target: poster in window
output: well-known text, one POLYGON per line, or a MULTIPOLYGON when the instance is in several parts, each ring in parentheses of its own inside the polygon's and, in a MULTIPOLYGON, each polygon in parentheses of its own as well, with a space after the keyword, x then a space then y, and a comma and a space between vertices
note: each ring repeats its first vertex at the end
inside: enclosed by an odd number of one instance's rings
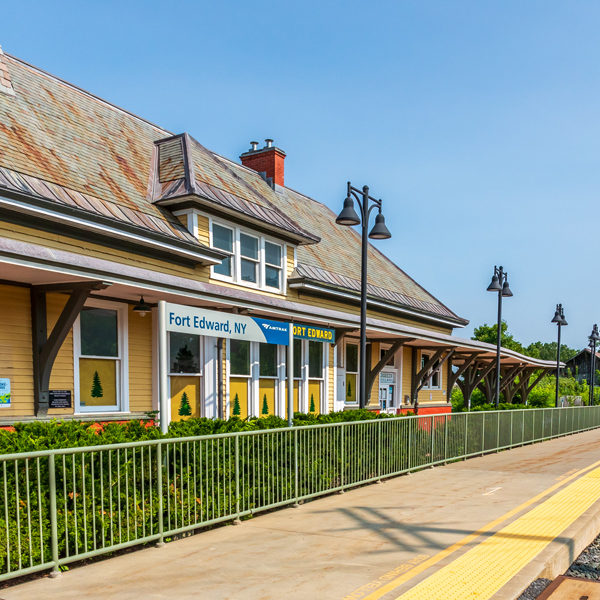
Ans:
POLYGON ((117 406, 117 362, 109 359, 93 359, 81 358, 79 364, 80 370, 79 374, 80 390, 80 405, 85 407, 96 406, 117 406))

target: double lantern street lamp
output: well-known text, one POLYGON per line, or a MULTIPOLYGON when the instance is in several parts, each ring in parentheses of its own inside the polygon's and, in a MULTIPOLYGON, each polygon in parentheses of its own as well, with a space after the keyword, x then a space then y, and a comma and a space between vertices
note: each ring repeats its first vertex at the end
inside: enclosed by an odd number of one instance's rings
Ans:
POLYGON ((596 344, 600 339, 600 335, 597 324, 594 324, 592 332, 589 338, 590 342, 589 346, 591 350, 590 375, 590 382, 591 380, 590 391, 589 404, 590 406, 594 405, 594 393, 595 379, 596 357, 596 344))
POLYGON ((559 386, 560 364, 561 342, 561 328, 568 325, 567 321, 566 321, 562 304, 557 304, 555 314, 551 322, 557 324, 558 332, 557 360, 556 375, 555 407, 559 408, 559 386))
POLYGON ((367 384, 366 340, 367 298, 367 271, 368 239, 390 239, 392 235, 385 224, 385 219, 382 213, 382 200, 373 198, 369 194, 369 187, 365 186, 360 190, 353 187, 349 181, 347 187, 347 196, 345 200, 343 209, 335 220, 338 225, 349 226, 361 225, 362 229, 361 289, 360 335, 359 368, 360 387, 359 396, 359 408, 365 408, 366 404, 367 384), (367 235, 370 213, 375 208, 379 209, 375 219, 375 224, 367 235), (354 198, 358 204, 360 211, 360 216, 354 209, 354 198))
POLYGON ((502 297, 512 297, 513 294, 509 287, 507 279, 507 275, 502 266, 498 267, 494 266, 494 274, 491 282, 486 291, 498 292, 498 312, 497 335, 496 379, 495 394, 495 406, 498 408, 500 396, 500 373, 501 353, 502 297))

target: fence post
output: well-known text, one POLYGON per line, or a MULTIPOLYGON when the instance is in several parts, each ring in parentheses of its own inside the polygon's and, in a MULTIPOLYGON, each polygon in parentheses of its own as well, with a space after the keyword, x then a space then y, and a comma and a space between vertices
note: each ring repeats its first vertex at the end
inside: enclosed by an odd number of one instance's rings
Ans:
POLYGON ((409 418, 407 421, 408 424, 407 429, 408 429, 407 436, 408 447, 407 464, 407 470, 410 475, 410 470, 412 450, 412 435, 411 435, 413 419, 409 418))
POLYGON ((480 414, 481 414, 482 426, 482 434, 481 453, 483 454, 485 450, 485 412, 482 411, 480 414))
POLYGON ((377 456, 377 476, 378 478, 377 483, 381 483, 381 460, 382 452, 381 441, 381 437, 382 421, 378 419, 378 430, 377 428, 378 433, 377 456))
POLYGON ((55 455, 53 452, 49 457, 49 476, 50 498, 50 512, 51 534, 51 549, 53 565, 52 571, 50 576, 53 578, 59 577, 60 573, 58 561, 59 560, 58 543, 57 520, 56 480, 55 465, 55 455))
POLYGON ((511 409, 510 415, 511 419, 510 420, 510 446, 512 449, 513 445, 513 424, 514 418, 513 420, 514 415, 514 411, 512 410, 511 409))
POLYGON ((448 414, 446 414, 445 417, 444 425, 445 431, 444 452, 444 464, 448 463, 447 462, 448 440, 448 414))
POLYGON ((536 409, 533 409, 532 426, 532 441, 534 441, 536 439, 535 434, 535 423, 536 409))
POLYGON ((236 518, 233 522, 235 526, 241 524, 240 515, 240 483, 239 460, 239 435, 235 435, 235 473, 236 507, 236 518))
POLYGON ((468 453, 468 418, 469 414, 467 411, 465 414, 465 423, 464 444, 464 460, 466 460, 466 457, 468 453))
POLYGON ((299 486, 298 477, 298 428, 294 428, 294 490, 295 502, 292 507, 296 508, 299 506, 298 495, 299 497, 298 490, 299 486))
POLYGON ((553 437, 553 431, 554 409, 551 409, 551 421, 550 438, 553 437))
POLYGON ((500 437, 499 439, 500 433, 500 411, 496 411, 497 417, 497 431, 496 448, 496 452, 500 451, 498 450, 500 446, 500 437))
POLYGON ((431 429, 430 427, 431 434, 431 442, 430 461, 433 465, 434 459, 434 449, 435 421, 435 416, 431 415, 431 429))
POLYGON ((163 503, 163 475, 162 471, 163 467, 162 454, 162 445, 159 440, 157 447, 157 477, 158 499, 158 518, 159 540, 156 547, 162 547, 165 545, 164 538, 164 526, 163 503))

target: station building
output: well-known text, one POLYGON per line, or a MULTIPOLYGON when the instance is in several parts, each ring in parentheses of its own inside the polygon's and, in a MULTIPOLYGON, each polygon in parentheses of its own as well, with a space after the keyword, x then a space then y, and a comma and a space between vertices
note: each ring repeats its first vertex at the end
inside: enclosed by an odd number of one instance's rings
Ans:
MULTIPOLYGON (((0 50, 0 424, 57 417, 108 421, 138 418, 158 408, 161 388, 168 398, 162 408, 168 421, 195 416, 286 415, 287 386, 293 382, 294 411, 324 413, 358 407, 359 363, 360 236, 351 228, 336 226, 335 215, 326 205, 284 185, 286 153, 267 139, 264 146, 253 143, 237 162, 213 153, 187 133, 174 134, 0 50), (159 327, 159 305, 171 315, 167 322, 159 327), (278 323, 292 330, 292 336, 277 336, 278 323), (287 345, 293 345, 293 366, 289 372, 287 345), (184 326, 188 323, 204 323, 194 329, 184 326)), ((368 365, 369 408, 395 413, 418 409, 423 412, 447 412, 453 385, 482 385, 493 372, 494 347, 451 335, 466 322, 373 246, 369 246, 368 365)), ((552 366, 503 350, 503 382, 518 381, 517 376, 552 366)))

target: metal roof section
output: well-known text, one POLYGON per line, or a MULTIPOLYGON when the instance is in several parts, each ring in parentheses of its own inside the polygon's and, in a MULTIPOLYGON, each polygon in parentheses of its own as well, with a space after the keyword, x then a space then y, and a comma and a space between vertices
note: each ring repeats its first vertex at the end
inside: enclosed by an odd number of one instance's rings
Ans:
MULTIPOLYGON (((328 289, 353 291, 357 301, 360 297, 361 281, 317 267, 309 265, 298 264, 294 271, 288 279, 288 285, 292 288, 302 288, 306 289, 310 287, 316 291, 320 290, 326 294, 328 289)), ((464 326, 468 324, 466 320, 459 317, 444 305, 421 300, 405 295, 393 290, 381 288, 368 283, 367 290, 369 302, 372 306, 374 300, 379 300, 390 305, 390 308, 401 308, 408 309, 409 313, 422 313, 423 316, 436 315, 454 325, 464 326)))

